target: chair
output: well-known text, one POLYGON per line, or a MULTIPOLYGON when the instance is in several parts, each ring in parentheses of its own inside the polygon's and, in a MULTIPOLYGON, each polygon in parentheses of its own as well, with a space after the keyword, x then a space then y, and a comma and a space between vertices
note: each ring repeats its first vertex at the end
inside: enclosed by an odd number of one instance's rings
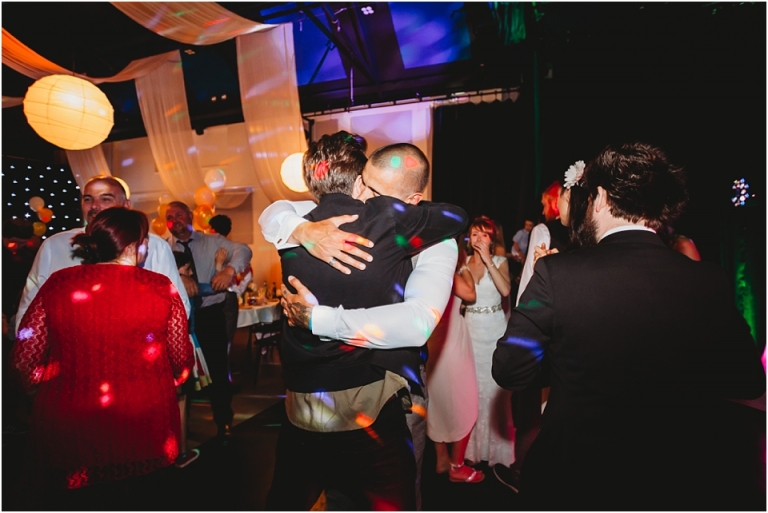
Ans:
POLYGON ((247 347, 247 351, 248 359, 251 360, 252 347, 255 347, 255 359, 253 368, 254 378, 254 386, 258 381, 259 373, 262 355, 274 348, 278 347, 278 343, 281 337, 282 320, 278 320, 270 323, 259 323, 250 326, 249 331, 247 347))

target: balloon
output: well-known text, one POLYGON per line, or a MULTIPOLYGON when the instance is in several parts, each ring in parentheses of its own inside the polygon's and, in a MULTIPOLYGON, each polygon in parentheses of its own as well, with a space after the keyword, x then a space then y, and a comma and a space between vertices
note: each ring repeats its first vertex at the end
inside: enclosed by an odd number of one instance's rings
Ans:
POLYGON ((196 230, 200 231, 204 231, 210 229, 209 220, 213 217, 214 213, 213 209, 207 205, 199 205, 193 212, 193 226, 196 230))
POLYGON ((51 220, 53 216, 53 212, 51 209, 45 208, 41 208, 37 211, 38 217, 43 223, 47 223, 51 220))
POLYGON ((46 225, 43 223, 38 221, 33 223, 33 233, 37 236, 41 236, 45 234, 46 230, 46 225))
POLYGON ((164 218, 159 217, 152 220, 151 227, 153 232, 159 236, 163 236, 167 230, 167 226, 166 222, 164 218))
POLYGON ((159 218, 163 220, 165 222, 167 210, 169 205, 167 204, 169 203, 161 203, 158 207, 157 211, 158 213, 159 218))
POLYGON ((29 205, 32 210, 37 212, 40 208, 43 208, 45 204, 43 199, 37 196, 36 196, 29 199, 29 205))
POLYGON ((208 188, 215 193, 223 189, 226 183, 226 176, 223 170, 217 168, 207 171, 204 177, 204 181, 208 188))
POLYGON ((199 186, 195 192, 194 195, 195 202, 197 206, 205 205, 213 207, 216 197, 214 192, 206 186, 199 186))
POLYGON ((174 201, 174 199, 172 195, 168 193, 163 193, 159 198, 159 203, 162 204, 167 204, 173 201, 174 201))

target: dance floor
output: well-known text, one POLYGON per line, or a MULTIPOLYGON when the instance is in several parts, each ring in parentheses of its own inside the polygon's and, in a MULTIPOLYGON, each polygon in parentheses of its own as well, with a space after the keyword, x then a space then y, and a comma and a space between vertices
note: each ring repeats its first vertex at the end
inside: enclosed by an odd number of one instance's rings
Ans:
MULTIPOLYGON (((233 376, 238 392, 233 402, 236 415, 230 444, 221 445, 214 439, 216 428, 211 417, 209 404, 202 393, 192 403, 189 424, 189 446, 198 448, 201 453, 198 459, 183 469, 171 468, 162 495, 142 509, 156 511, 218 511, 263 510, 267 492, 271 483, 275 446, 280 424, 284 419, 280 367, 276 352, 266 354, 261 362, 258 382, 254 383, 253 358, 246 350, 247 330, 239 329, 232 352, 233 376)), ((434 473, 435 459, 432 444, 428 443, 423 472, 423 509, 434 511, 467 511, 520 510, 518 496, 495 479, 492 470, 485 468, 487 478, 480 484, 450 483, 446 476, 434 473)), ((754 458, 744 463, 754 469, 754 496, 735 499, 731 508, 727 505, 713 505, 713 510, 765 510, 765 412, 733 403, 729 416, 744 426, 745 439, 739 442, 754 449, 754 458)), ((26 509, 18 491, 18 469, 24 455, 25 434, 3 433, 2 510, 26 509)), ((713 472, 728 472, 728 469, 713 469, 713 472)))

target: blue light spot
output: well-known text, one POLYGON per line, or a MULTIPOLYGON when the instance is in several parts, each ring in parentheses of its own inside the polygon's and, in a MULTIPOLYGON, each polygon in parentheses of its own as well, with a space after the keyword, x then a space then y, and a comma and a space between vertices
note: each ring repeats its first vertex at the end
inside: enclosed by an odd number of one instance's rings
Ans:
POLYGON ((458 222, 463 222, 464 220, 462 217, 455 213, 449 211, 443 210, 442 212, 445 216, 455 220, 458 222))
POLYGON ((396 291, 400 296, 404 296, 404 291, 403 287, 399 284, 395 284, 394 287, 396 291))
POLYGON ((532 339, 528 339, 510 336, 501 339, 497 342, 500 343, 518 346, 528 350, 539 362, 543 357, 544 353, 544 349, 538 341, 532 339))
POLYGON ((393 205, 394 209, 400 211, 400 212, 404 212, 405 210, 405 206, 402 204, 398 203, 394 203, 393 205))

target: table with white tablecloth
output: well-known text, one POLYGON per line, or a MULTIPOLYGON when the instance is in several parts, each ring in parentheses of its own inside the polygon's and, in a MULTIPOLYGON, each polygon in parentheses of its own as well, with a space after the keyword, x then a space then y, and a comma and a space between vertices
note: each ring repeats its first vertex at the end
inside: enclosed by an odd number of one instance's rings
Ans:
POLYGON ((247 327, 258 324, 266 324, 274 322, 280 319, 281 315, 281 308, 279 302, 275 300, 262 305, 251 306, 245 305, 241 305, 239 309, 237 326, 238 328, 247 327))

